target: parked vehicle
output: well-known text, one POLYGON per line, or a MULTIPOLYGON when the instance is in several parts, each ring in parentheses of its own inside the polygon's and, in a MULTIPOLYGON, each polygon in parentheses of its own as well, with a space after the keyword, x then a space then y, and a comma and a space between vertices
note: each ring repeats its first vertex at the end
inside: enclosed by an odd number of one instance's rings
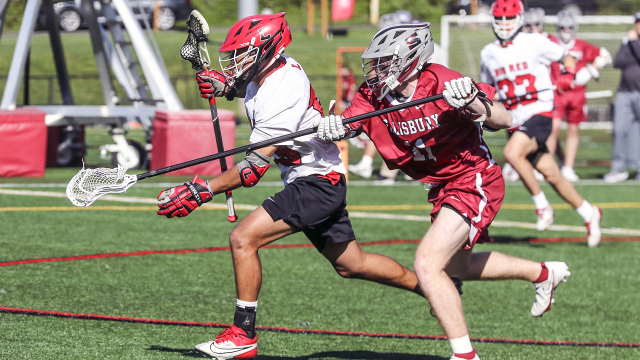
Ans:
MULTIPOLYGON (((186 20, 193 9, 189 0, 159 0, 160 8, 158 14, 158 28, 161 30, 170 30, 175 24, 176 20, 186 20)), ((84 15, 82 8, 81 0, 58 2, 53 5, 54 11, 58 16, 59 25, 62 30, 71 32, 87 26, 85 22, 84 15)), ((155 0, 128 0, 129 3, 135 15, 139 18, 146 15, 150 23, 152 23, 155 4, 155 0), (141 15, 143 11, 145 15, 141 15)), ((38 25, 42 26, 46 26, 46 17, 43 11, 41 10, 38 17, 38 25)), ((103 13, 101 8, 96 7, 99 22, 103 16, 103 13)))

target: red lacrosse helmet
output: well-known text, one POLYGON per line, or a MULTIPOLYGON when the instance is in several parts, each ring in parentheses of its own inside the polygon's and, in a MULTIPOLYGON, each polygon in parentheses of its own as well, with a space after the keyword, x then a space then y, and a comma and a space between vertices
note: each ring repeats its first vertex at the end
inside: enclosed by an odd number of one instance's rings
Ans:
POLYGON ((220 64, 223 71, 232 82, 235 90, 243 90, 253 78, 271 65, 292 41, 291 33, 283 13, 251 16, 242 19, 232 26, 225 40, 219 50, 220 54, 220 64))
POLYGON ((501 41, 511 41, 518 33, 522 29, 525 20, 523 3, 519 0, 496 0, 492 5, 492 16, 493 14, 492 24, 494 32, 501 41))

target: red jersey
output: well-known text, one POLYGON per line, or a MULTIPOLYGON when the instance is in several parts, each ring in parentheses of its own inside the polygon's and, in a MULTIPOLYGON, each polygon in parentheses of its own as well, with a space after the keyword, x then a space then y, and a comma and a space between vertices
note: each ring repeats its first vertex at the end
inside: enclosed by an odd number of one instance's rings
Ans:
MULTIPOLYGON (((444 99, 433 102, 397 111, 382 116, 370 118, 350 125, 354 129, 360 125, 375 144, 389 169, 400 169, 414 179, 427 183, 442 183, 451 181, 463 175, 471 175, 481 172, 494 164, 489 149, 482 137, 481 124, 473 122, 459 110, 448 105, 444 99)), ((463 77, 459 73, 437 64, 432 63, 421 72, 414 94, 406 102, 432 96, 444 92, 444 82, 463 77)), ((346 118, 401 104, 389 95, 379 101, 364 82, 354 97, 352 104, 342 113, 346 118)), ((494 87, 484 84, 478 85, 492 99, 495 92, 494 87)))
MULTIPOLYGON (((593 62, 600 53, 600 48, 590 43, 580 39, 574 38, 570 43, 566 44, 561 41, 556 37, 549 35, 549 38, 553 41, 563 46, 568 50, 570 54, 576 58, 576 72, 582 69, 588 64, 593 62)), ((552 83, 556 84, 562 72, 561 63, 553 63, 551 66, 551 75, 552 83)), ((580 85, 575 85, 574 89, 567 91, 582 92, 586 92, 586 86, 580 85)))

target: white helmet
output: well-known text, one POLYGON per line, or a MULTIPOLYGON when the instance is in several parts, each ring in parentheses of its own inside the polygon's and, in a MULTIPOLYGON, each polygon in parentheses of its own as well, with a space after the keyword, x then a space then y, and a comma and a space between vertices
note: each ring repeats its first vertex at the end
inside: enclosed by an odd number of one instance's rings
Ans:
POLYGON ((566 45, 570 42, 575 38, 575 34, 578 28, 578 24, 573 12, 564 10, 557 14, 558 19, 557 28, 558 36, 566 45), (570 29, 570 32, 564 32, 563 29, 570 29))
POLYGON ((379 90, 379 101, 404 81, 420 71, 434 53, 434 45, 429 28, 430 23, 421 23, 419 24, 406 24, 391 26, 379 31, 373 38, 370 45, 362 55, 363 63, 363 71, 366 82, 372 92, 379 90), (380 58, 389 58, 384 61, 380 58))
POLYGON ((535 25, 540 33, 542 31, 544 24, 545 17, 545 13, 544 9, 540 8, 531 8, 525 12, 525 27, 530 27, 531 25, 535 25))

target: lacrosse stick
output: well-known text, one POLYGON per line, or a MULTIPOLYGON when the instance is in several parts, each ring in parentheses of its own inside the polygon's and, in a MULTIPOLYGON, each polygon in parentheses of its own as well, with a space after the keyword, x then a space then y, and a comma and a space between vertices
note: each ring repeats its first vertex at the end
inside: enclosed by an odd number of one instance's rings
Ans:
MULTIPOLYGON (((230 156, 292 140, 299 137, 316 133, 317 127, 307 129, 229 150, 148 172, 136 175, 126 175, 127 168, 119 165, 116 169, 103 168, 91 169, 81 169, 71 180, 66 189, 67 198, 77 207, 88 207, 101 196, 110 193, 122 193, 139 181, 188 167, 225 158, 230 156)), ((344 119, 342 124, 347 124, 387 114, 395 111, 444 99, 443 94, 439 94, 428 97, 344 119)))
POLYGON ((501 102, 511 101, 512 100, 516 100, 517 102, 521 102, 521 100, 531 100, 526 98, 527 96, 536 94, 541 92, 550 91, 554 91, 558 88, 554 85, 550 88, 544 89, 524 94, 524 95, 509 97, 505 99, 500 99, 501 102))
MULTIPOLYGON (((207 47, 209 28, 208 24, 204 18, 197 10, 193 10, 187 22, 188 28, 188 37, 180 52, 183 58, 191 63, 193 69, 208 71, 211 62, 207 47)), ((218 152, 223 152, 224 148, 217 109, 215 96, 212 96, 209 102, 215 136, 218 152)), ((226 191, 226 198, 229 214, 228 219, 231 223, 237 221, 238 217, 235 211, 234 203, 231 191, 226 191)), ((228 168, 226 158, 220 158, 221 171, 226 172, 228 168)))

